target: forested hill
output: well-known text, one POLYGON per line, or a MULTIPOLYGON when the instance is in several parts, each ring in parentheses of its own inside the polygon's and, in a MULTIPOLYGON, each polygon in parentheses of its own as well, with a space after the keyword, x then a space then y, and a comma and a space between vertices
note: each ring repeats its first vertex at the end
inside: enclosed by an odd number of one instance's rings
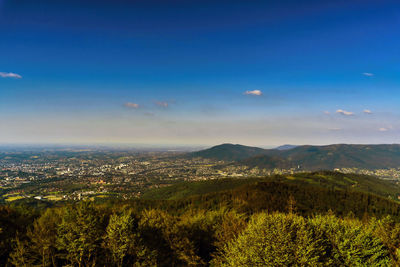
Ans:
POLYGON ((389 199, 396 199, 400 194, 400 187, 396 182, 379 179, 373 176, 354 174, 346 174, 338 172, 328 171, 298 173, 291 175, 274 175, 269 177, 261 178, 231 179, 222 179, 193 182, 181 182, 170 186, 148 190, 141 198, 145 199, 170 200, 183 199, 189 197, 211 193, 215 193, 228 190, 237 189, 246 185, 253 185, 259 183, 268 182, 282 183, 300 186, 312 186, 327 189, 333 189, 371 194, 377 195, 389 199))
POLYGON ((331 211, 339 216, 351 213, 360 218, 365 215, 380 217, 387 215, 395 216, 400 222, 400 203, 394 200, 400 195, 400 188, 396 183, 382 180, 371 176, 324 171, 311 173, 300 173, 292 175, 279 175, 263 178, 235 179, 225 179, 194 182, 183 182, 167 187, 150 190, 143 195, 143 199, 150 200, 165 201, 156 203, 166 205, 170 211, 185 210, 189 207, 194 208, 210 210, 223 206, 247 213, 259 212, 264 210, 286 212, 288 207, 288 201, 291 197, 296 203, 297 212, 303 215, 310 215, 324 213, 331 211))
POLYGON ((324 170, 331 170, 337 168, 350 168, 373 169, 396 168, 400 167, 400 145, 396 144, 374 145, 363 145, 341 144, 322 146, 298 146, 288 150, 266 149, 236 145, 225 144, 190 154, 192 156, 229 161, 235 161, 242 165, 269 169, 276 168, 300 168, 307 171, 324 170))
POLYGON ((264 178, 226 179, 179 183, 173 186, 149 191, 144 195, 145 199, 86 201, 60 204, 50 208, 33 208, 17 201, 10 205, 0 207, 0 266, 258 266, 261 261, 267 266, 365 266, 398 266, 400 262, 400 203, 391 199, 400 193, 397 185, 374 177, 333 172, 315 172, 283 176, 273 176, 264 178), (266 249, 265 244, 275 244, 266 249))
POLYGON ((230 161, 234 161, 241 160, 255 156, 264 154, 268 153, 268 150, 256 147, 253 147, 236 144, 220 144, 222 145, 215 146, 208 149, 203 150, 196 152, 189 153, 187 156, 190 157, 199 157, 219 160, 230 161))
POLYGON ((307 170, 330 169, 352 167, 367 169, 393 168, 400 167, 400 145, 395 144, 389 145, 357 145, 337 144, 339 145, 317 146, 302 146, 280 153, 280 156, 286 159, 295 166, 298 165, 307 170))

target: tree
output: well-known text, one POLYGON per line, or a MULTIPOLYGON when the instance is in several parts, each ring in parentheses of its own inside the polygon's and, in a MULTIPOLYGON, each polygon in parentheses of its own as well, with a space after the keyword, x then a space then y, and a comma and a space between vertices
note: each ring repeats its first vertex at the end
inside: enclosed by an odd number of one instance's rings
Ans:
POLYGON ((296 213, 297 210, 296 205, 296 201, 294 197, 292 196, 294 195, 290 195, 288 199, 288 204, 287 202, 288 208, 288 213, 291 214, 296 213))
POLYGON ((143 212, 139 225, 139 232, 143 235, 143 239, 152 250, 157 250, 157 263, 162 266, 179 266, 183 265, 190 266, 195 266, 204 265, 200 257, 196 253, 196 248, 190 239, 190 235, 188 230, 177 217, 172 216, 162 211, 152 209, 154 210, 147 210, 143 212))
POLYGON ((9 262, 15 266, 28 267, 32 266, 34 262, 34 260, 31 254, 31 251, 27 241, 26 240, 22 240, 17 236, 14 240, 13 244, 14 242, 13 250, 10 254, 10 257, 9 262))
POLYGON ((380 220, 373 219, 368 223, 371 225, 373 233, 376 237, 378 237, 389 250, 392 258, 396 266, 400 266, 400 224, 395 222, 393 218, 389 216, 385 217, 380 220))
POLYGON ((13 249, 12 244, 16 244, 15 239, 18 232, 19 239, 18 243, 21 239, 26 241, 25 235, 27 226, 32 222, 35 216, 32 210, 28 209, 24 207, 19 209, 11 208, 7 206, 0 206, 0 227, 2 230, 0 233, 0 266, 6 265, 10 253, 13 249))
POLYGON ((364 225, 358 220, 354 219, 340 219, 332 215, 324 216, 319 215, 309 221, 312 227, 318 231, 323 232, 325 239, 329 241, 332 247, 330 254, 330 258, 334 260, 334 265, 351 266, 390 266, 391 262, 388 249, 380 239, 374 235, 372 226, 364 225))
POLYGON ((306 220, 302 217, 290 214, 288 215, 278 213, 269 215, 265 213, 261 213, 253 216, 246 229, 239 235, 237 239, 231 241, 225 246, 220 261, 222 266, 290 266, 294 265, 299 266, 316 266, 330 263, 324 256, 326 253, 323 243, 319 236, 311 231, 308 226, 306 220))
POLYGON ((47 209, 41 217, 34 221, 32 228, 27 230, 27 235, 30 241, 30 246, 33 251, 39 256, 39 261, 42 266, 56 266, 57 234, 57 227, 60 222, 61 218, 58 210, 54 209, 47 209))
POLYGON ((74 206, 67 206, 62 214, 62 218, 57 230, 58 234, 57 239, 57 248, 64 253, 65 258, 71 262, 71 264, 76 264, 79 266, 87 266, 96 262, 97 257, 100 252, 103 234, 104 232, 103 219, 92 203, 83 201, 74 206))
POLYGON ((155 258, 154 252, 152 253, 143 245, 139 234, 137 231, 137 223, 131 212, 132 211, 125 211, 120 215, 114 214, 110 217, 108 225, 106 229, 106 234, 104 242, 104 247, 109 251, 112 256, 112 263, 118 266, 125 266, 129 264, 140 265, 150 265, 155 262, 150 259, 155 258))

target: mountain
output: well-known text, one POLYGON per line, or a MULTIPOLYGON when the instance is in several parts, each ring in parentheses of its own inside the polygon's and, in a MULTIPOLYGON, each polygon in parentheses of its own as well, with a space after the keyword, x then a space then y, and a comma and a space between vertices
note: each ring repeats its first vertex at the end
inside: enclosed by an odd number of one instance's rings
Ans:
POLYGON ((295 145, 285 144, 286 145, 282 145, 275 148, 277 150, 289 150, 297 147, 299 146, 295 145))
POLYGON ((311 146, 309 145, 299 146, 289 149, 265 149, 240 145, 224 144, 212 148, 192 153, 190 154, 193 156, 228 161, 234 161, 238 164, 254 167, 269 169, 274 168, 297 168, 308 171, 325 170, 332 170, 336 168, 348 168, 373 169, 396 168, 400 167, 400 144, 368 145, 340 144, 321 146, 311 146))
POLYGON ((266 154, 268 150, 256 147, 253 147, 236 144, 221 144, 207 149, 196 152, 189 153, 188 156, 191 157, 197 157, 213 159, 227 161, 236 161, 259 155, 266 154))
MULTIPOLYGON (((304 170, 319 170, 323 169, 330 170, 337 168, 351 168, 372 169, 395 168, 400 167, 400 145, 395 144, 391 145, 358 145, 336 144, 338 145, 318 146, 300 146, 290 150, 281 151, 278 156, 286 160, 285 166, 299 167, 304 170)), ((251 159, 247 159, 248 162, 252 160, 251 159)))
POLYGON ((296 166, 289 160, 283 157, 274 155, 259 155, 253 157, 247 158, 243 160, 238 161, 232 164, 235 165, 244 165, 252 168, 257 167, 261 169, 269 169, 269 170, 277 168, 280 169, 286 169, 295 168, 296 166))

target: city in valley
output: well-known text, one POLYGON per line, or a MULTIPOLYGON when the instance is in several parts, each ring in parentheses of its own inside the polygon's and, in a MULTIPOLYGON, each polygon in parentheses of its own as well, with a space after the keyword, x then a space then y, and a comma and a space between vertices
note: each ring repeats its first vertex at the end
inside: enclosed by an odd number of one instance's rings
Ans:
POLYGON ((266 266, 400 266, 400 0, 273 1, 113 0, 0 0, 0 266, 84 267, 159 266, 241 267, 266 266))
MULTIPOLYGON (((222 160, 191 156, 190 153, 172 150, 146 150, 128 149, 94 148, 38 148, 28 149, 18 148, 10 150, 4 149, 0 154, 0 201, 4 203, 24 199, 32 199, 46 201, 54 201, 110 198, 127 199, 138 198, 149 189, 169 186, 182 181, 195 181, 217 179, 232 177, 238 178, 261 177, 283 174, 291 174, 305 171, 300 167, 283 169, 279 168, 267 168, 251 167, 241 164, 222 160)), ((372 169, 363 169, 355 168, 335 168, 334 171, 372 175, 387 180, 400 180, 400 168, 372 169)))

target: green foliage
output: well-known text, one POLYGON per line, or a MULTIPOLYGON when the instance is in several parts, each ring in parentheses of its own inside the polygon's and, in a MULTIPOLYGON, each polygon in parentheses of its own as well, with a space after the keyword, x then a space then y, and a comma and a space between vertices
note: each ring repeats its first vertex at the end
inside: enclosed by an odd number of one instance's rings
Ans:
POLYGON ((117 262, 119 266, 122 266, 124 259, 129 251, 133 250, 136 237, 134 234, 134 219, 129 212, 121 215, 120 216, 116 214, 112 215, 109 220, 109 223, 106 229, 105 246, 111 253, 114 262, 117 262))
POLYGON ((305 218, 293 215, 275 214, 268 215, 264 213, 260 213, 252 218, 247 228, 238 238, 228 242, 221 257, 222 266, 290 266, 295 265, 306 266, 317 266, 323 264, 329 265, 332 262, 326 256, 324 241, 319 233, 314 232, 309 226, 305 218))
POLYGON ((400 205, 396 202, 375 195, 332 188, 323 188, 318 186, 281 182, 262 181, 243 185, 243 186, 231 190, 189 197, 189 198, 172 201, 164 201, 152 202, 152 207, 157 208, 161 208, 175 214, 181 213, 191 209, 212 210, 217 210, 223 207, 236 210, 241 213, 250 214, 262 211, 267 211, 271 212, 275 211, 284 212, 288 212, 288 201, 291 195, 296 203, 296 209, 299 214, 309 216, 316 214, 324 214, 331 210, 338 216, 343 216, 352 211, 357 218, 361 218, 366 214, 372 217, 382 217, 390 214, 395 220, 400 221, 400 205))
POLYGON ((2 230, 0 233, 0 266, 6 265, 7 260, 12 249, 13 240, 16 238, 17 234, 20 236, 24 235, 28 227, 37 216, 37 212, 34 210, 28 210, 27 206, 23 206, 16 208, 11 208, 7 206, 0 206, 0 227, 2 230))
POLYGON ((235 144, 223 144, 221 145, 215 146, 211 148, 187 154, 187 157, 199 157, 213 159, 228 161, 233 161, 245 159, 251 157, 258 155, 265 154, 268 150, 260 148, 241 145, 235 144))
POLYGON ((236 212, 235 210, 230 210, 232 211, 227 211, 223 213, 221 217, 221 221, 216 225, 214 225, 215 239, 215 245, 218 249, 222 249, 225 244, 234 239, 244 230, 247 225, 247 222, 245 216, 236 212))
POLYGON ((32 251, 38 255, 37 261, 39 262, 41 266, 53 266, 57 263, 55 261, 56 255, 56 251, 57 245, 56 241, 57 233, 57 228, 61 221, 61 217, 58 209, 47 209, 42 216, 35 220, 31 228, 27 232, 27 236, 30 242, 30 247, 32 251))
POLYGON ((181 216, 180 224, 182 224, 187 230, 188 237, 191 242, 193 242, 196 254, 206 263, 210 261, 214 253, 221 247, 223 243, 235 237, 245 227, 246 223, 242 216, 231 210, 227 210, 226 208, 222 208, 214 211, 196 210, 192 210, 181 216))
POLYGON ((276 168, 281 169, 298 168, 299 165, 302 170, 312 171, 323 170, 332 170, 336 168, 351 168, 374 169, 397 168, 400 164, 400 145, 396 144, 388 145, 356 145, 340 144, 324 146, 298 146, 292 149, 285 150, 267 149, 229 144, 223 144, 208 149, 188 154, 187 157, 198 157, 228 161, 240 161, 238 165, 245 165, 250 167, 254 167, 270 169, 276 168))
POLYGON ((308 184, 325 188, 331 188, 368 193, 370 193, 384 197, 389 197, 396 198, 400 193, 400 187, 393 181, 383 180, 373 176, 356 174, 346 174, 338 172, 328 171, 318 171, 320 172, 303 173, 299 173, 292 175, 276 176, 276 180, 288 183, 299 184, 297 185, 308 184))
POLYGON ((158 207, 166 208, 170 207, 171 213, 187 208, 195 207, 201 209, 217 209, 224 205, 233 208, 240 210, 245 213, 257 212, 261 210, 276 211, 287 211, 287 200, 291 196, 295 199, 298 212, 304 215, 325 212, 332 210, 338 215, 344 215, 353 210, 356 216, 360 218, 366 213, 370 215, 380 217, 388 214, 396 217, 400 216, 399 204, 386 198, 390 196, 393 198, 400 193, 399 186, 391 182, 383 180, 370 176, 323 171, 325 172, 301 173, 292 175, 265 177, 267 178, 224 179, 194 182, 183 182, 167 187, 148 191, 144 195, 144 199, 167 200, 176 200, 165 203, 157 202, 158 207))
POLYGON ((390 260, 389 251, 380 238, 375 236, 372 227, 374 225, 363 225, 360 221, 352 219, 339 219, 332 215, 327 216, 317 216, 316 218, 309 220, 312 226, 319 231, 323 232, 327 239, 332 245, 331 257, 336 265, 355 266, 390 266, 390 260))
MULTIPOLYGON (((27 205, 0 206, 0 266, 219 266, 260 266, 271 265, 320 266, 324 265, 343 266, 383 266, 400 264, 400 205, 396 202, 374 195, 347 189, 346 185, 363 178, 350 175, 343 176, 327 172, 308 174, 297 174, 289 179, 285 176, 277 176, 266 179, 254 179, 210 181, 191 184, 187 183, 170 188, 166 195, 173 198, 172 188, 183 190, 184 194, 177 192, 178 199, 170 200, 152 200, 81 202, 42 209, 27 205), (215 187, 227 189, 219 192, 215 187)), ((368 180, 362 183, 367 186, 368 180)))
POLYGON ((260 180, 256 178, 251 178, 249 179, 223 179, 211 180, 192 182, 182 182, 166 187, 158 188, 149 190, 143 194, 142 198, 145 199, 172 200, 176 200, 186 198, 192 196, 205 194, 209 193, 213 193, 236 188, 246 184, 253 183, 260 180))
POLYGON ((11 254, 10 252, 10 258, 9 262, 15 266, 28 267, 33 265, 34 261, 30 248, 27 241, 26 240, 22 240, 17 236, 13 241, 13 250, 11 254))
POLYGON ((121 215, 114 214, 110 217, 106 232, 104 245, 105 249, 109 251, 113 258, 109 261, 110 265, 125 266, 129 264, 137 266, 147 266, 155 264, 155 252, 151 252, 143 245, 139 232, 137 232, 137 220, 133 216, 131 211, 124 211, 121 215))
POLYGON ((152 249, 157 251, 157 261, 159 265, 164 266, 186 265, 188 266, 203 265, 204 263, 198 255, 196 255, 196 248, 189 238, 187 227, 181 223, 180 218, 175 217, 159 210, 145 210, 142 214, 139 226, 140 232, 143 233, 143 239, 147 241, 147 245, 152 249))
POLYGON ((57 244, 57 248, 62 251, 65 251, 66 258, 73 264, 88 266, 89 264, 94 263, 99 255, 104 229, 102 216, 91 203, 86 202, 82 202, 78 205, 74 206, 68 206, 63 210, 62 219, 58 227, 57 244))
POLYGON ((307 219, 291 214, 271 214, 259 213, 252 218, 248 226, 238 238, 227 243, 221 255, 213 262, 215 265, 228 266, 329 266, 389 266, 391 262, 388 249, 379 238, 373 235, 372 227, 363 225, 360 221, 352 219, 341 220, 333 216, 319 216, 313 219, 307 219))
POLYGON ((300 165, 305 170, 332 170, 335 168, 352 168, 371 169, 398 168, 400 161, 400 145, 395 144, 391 145, 358 145, 336 144, 338 145, 318 146, 300 146, 293 149, 281 152, 279 156, 289 160, 296 166, 300 165))
POLYGON ((390 216, 386 216, 386 217, 382 219, 377 221, 371 220, 370 224, 373 226, 374 235, 379 237, 380 239, 390 251, 391 256, 393 261, 398 267, 400 264, 400 224, 395 222, 390 216))
POLYGON ((112 214, 107 221, 103 216, 104 209, 89 203, 81 203, 77 205, 46 210, 41 217, 35 220, 25 235, 17 235, 12 244, 12 251, 9 256, 9 264, 16 266, 64 266, 68 263, 73 266, 205 266, 210 264, 214 266, 268 266, 273 265, 320 266, 324 265, 347 266, 387 266, 398 262, 400 245, 399 241, 400 225, 389 217, 378 220, 373 218, 363 221, 353 218, 341 219, 331 214, 308 218, 290 213, 269 213, 262 212, 254 214, 248 223, 246 217, 234 210, 223 208, 214 211, 192 210, 179 216, 173 216, 161 210, 151 209, 135 215, 129 208, 114 207, 119 211, 112 214))

